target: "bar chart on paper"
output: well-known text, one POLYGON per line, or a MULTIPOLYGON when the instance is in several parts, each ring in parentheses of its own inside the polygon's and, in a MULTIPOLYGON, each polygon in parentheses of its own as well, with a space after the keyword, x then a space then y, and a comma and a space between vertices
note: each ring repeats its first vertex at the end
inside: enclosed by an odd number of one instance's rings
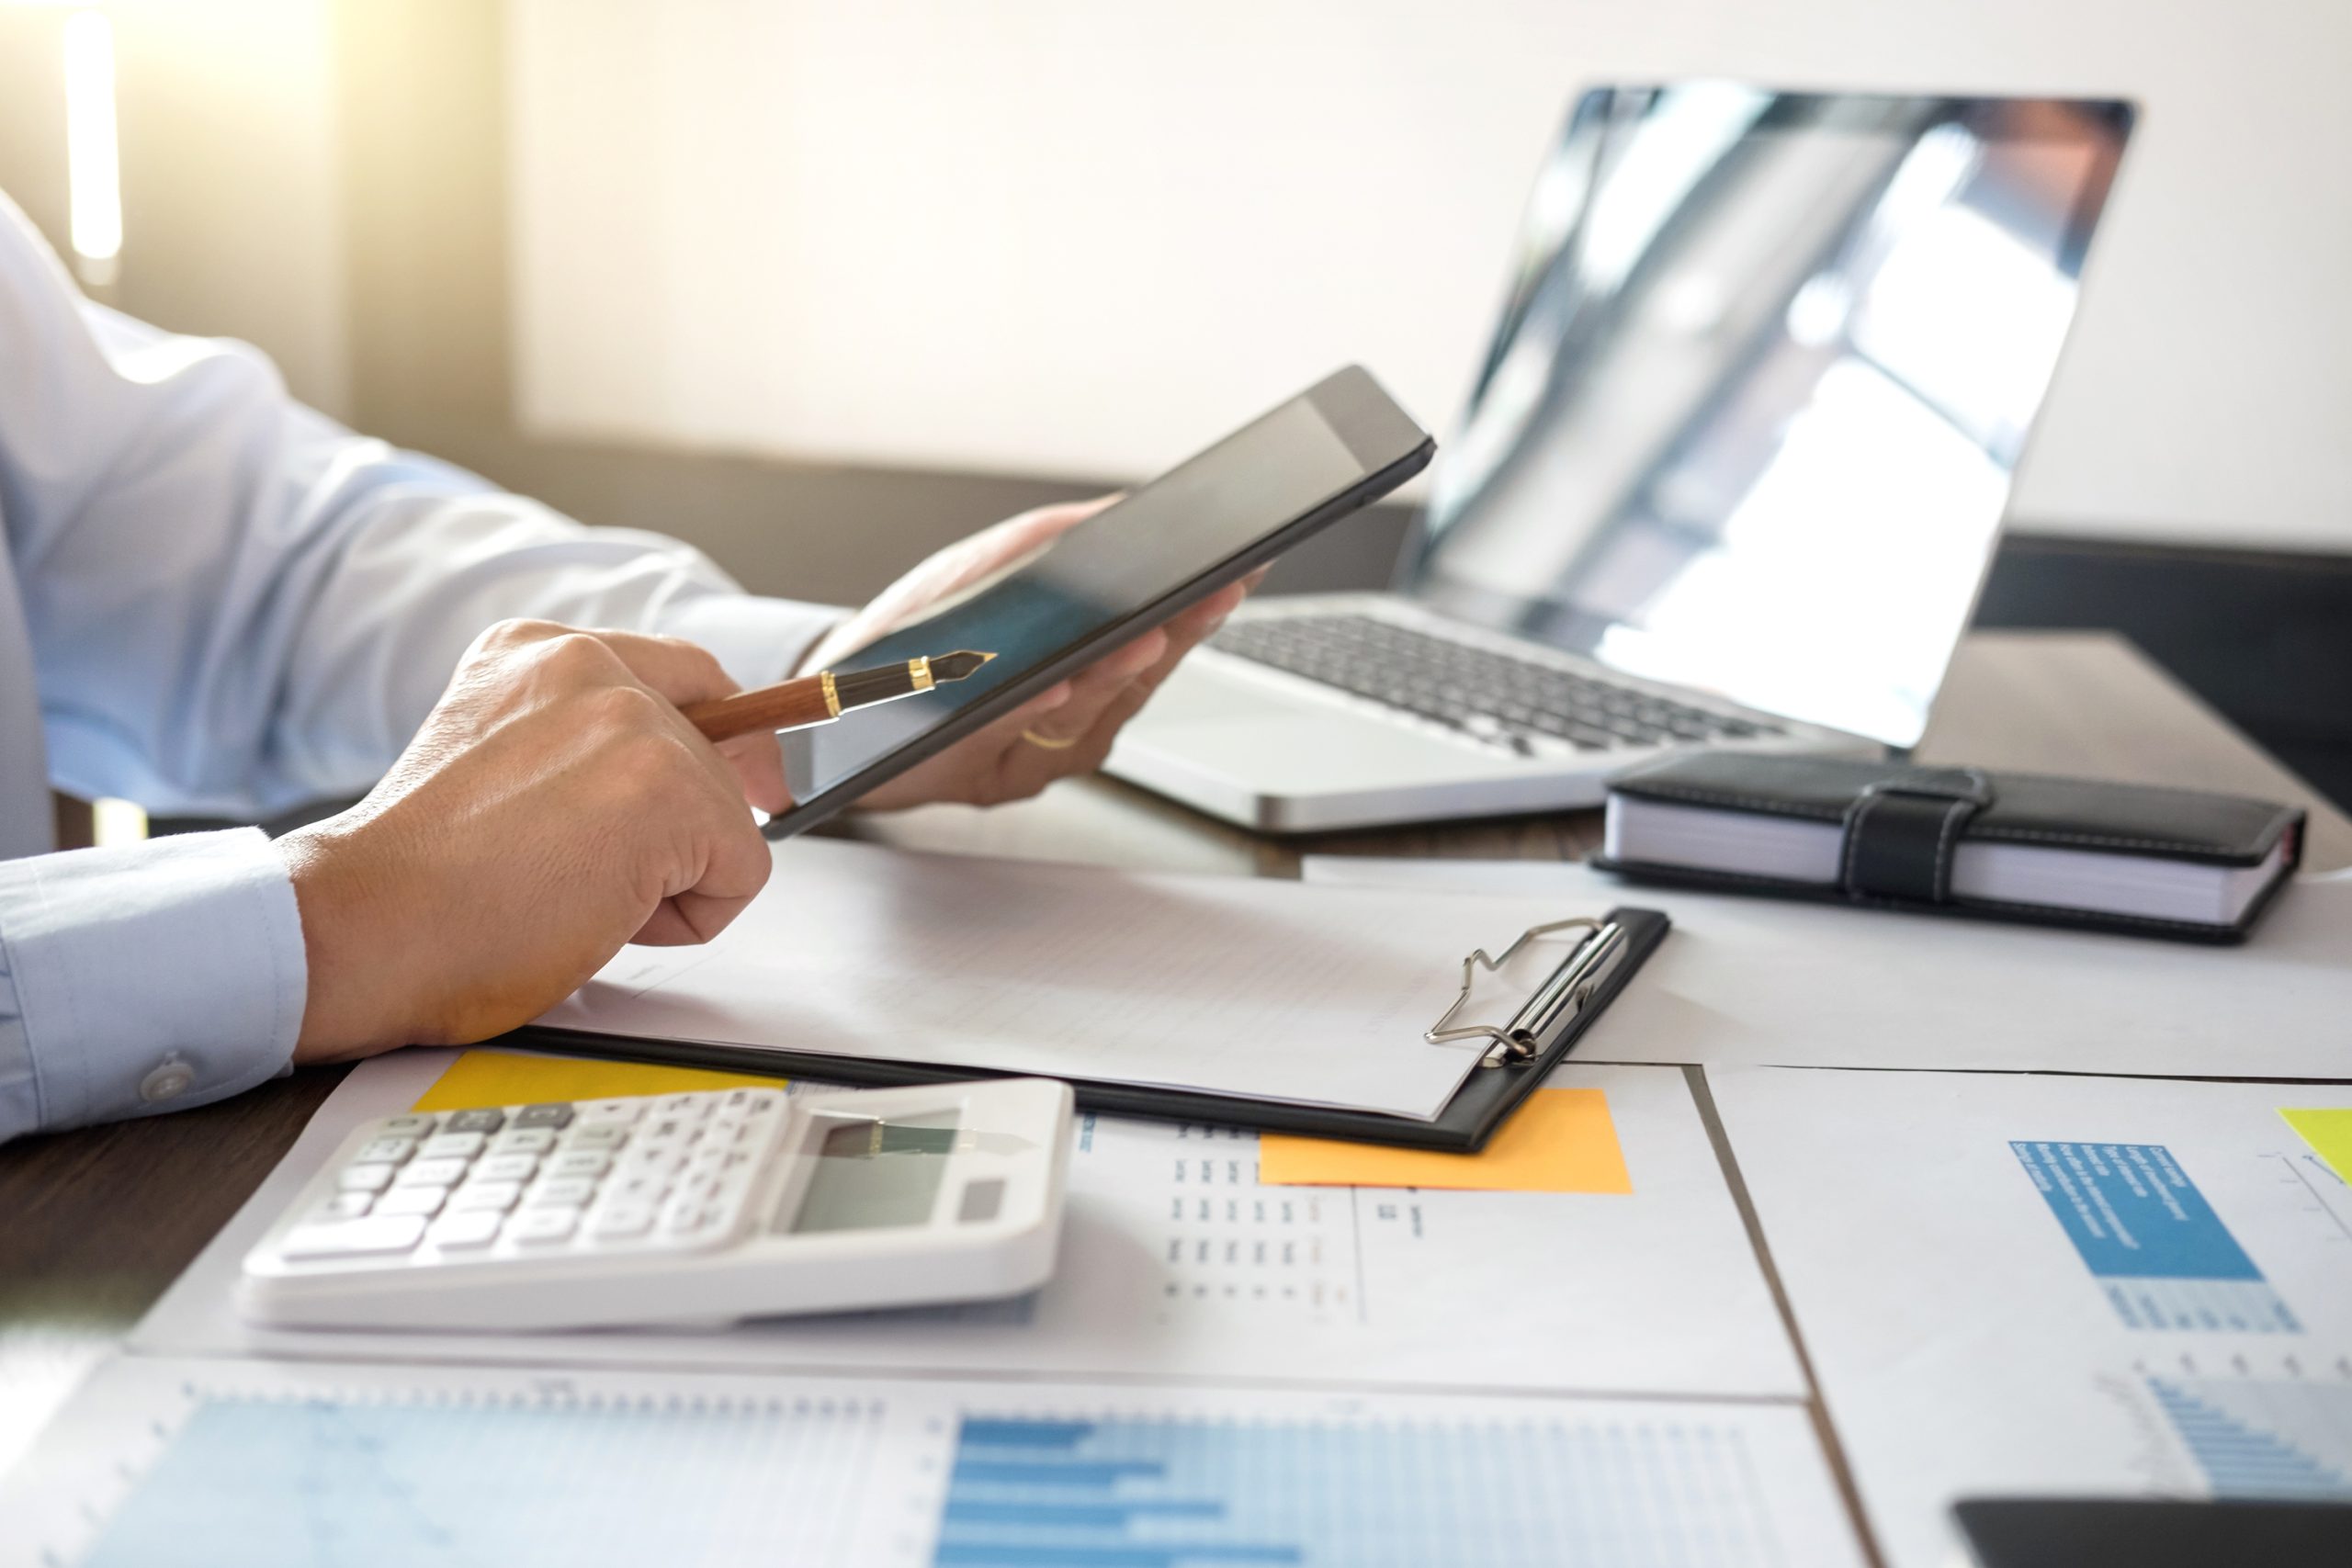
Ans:
POLYGON ((1493 1565, 1627 1562, 1707 1565, 1783 1561, 1743 1434, 1702 1421, 1663 1416, 1636 1422, 1299 1422, 1216 1419, 1058 1419, 967 1417, 962 1422, 933 1562, 937 1568, 1058 1564, 1072 1568, 1183 1568, 1197 1563, 1419 1565, 1453 1561, 1493 1565))
POLYGON ((2352 1499, 2352 1187, 2333 1166, 2352 1087, 2031 1075, 1709 1070, 1708 1078, 1888 1568, 1936 1568, 1951 1555, 1948 1509, 1955 1497, 2035 1495, 2352 1499))
POLYGON ((106 1368, 76 1396, 31 1465, 0 1481, 0 1568, 477 1568, 546 1562, 571 1568, 1202 1568, 1208 1564, 1409 1565, 1470 1561, 1500 1568, 1860 1568, 1859 1550, 1807 1415, 1793 1404, 1436 1395, 949 1381, 233 1362, 130 1358, 106 1368))
POLYGON ((2325 1382, 2210 1379, 2150 1375, 2144 1386, 2217 1496, 2352 1497, 2352 1379, 2325 1382))

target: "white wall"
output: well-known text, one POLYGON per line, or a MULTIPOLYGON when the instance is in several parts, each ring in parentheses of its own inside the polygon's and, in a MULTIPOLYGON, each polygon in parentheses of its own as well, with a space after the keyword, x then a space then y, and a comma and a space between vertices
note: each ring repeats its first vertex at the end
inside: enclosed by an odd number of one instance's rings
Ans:
POLYGON ((514 228, 520 413, 534 428, 836 458, 1120 477, 1142 474, 1343 359, 1363 359, 1434 428, 1450 425, 1486 331, 1525 183, 1573 88, 1598 80, 1723 73, 1778 84, 2121 94, 2146 111, 2093 263, 2089 298, 2013 511, 2067 531, 2352 549, 2352 393, 2351 6, 2335 0, 1199 0, 1155 6, 1049 0, 511 0, 514 228))
MULTIPOLYGON (((124 247, 109 303, 177 331, 244 338, 271 353, 298 395, 333 412, 346 405, 349 382, 328 0, 116 0, 102 7, 115 24, 124 247)), ((62 250, 66 243, 62 30, 69 7, 0 5, 0 182, 62 250)))

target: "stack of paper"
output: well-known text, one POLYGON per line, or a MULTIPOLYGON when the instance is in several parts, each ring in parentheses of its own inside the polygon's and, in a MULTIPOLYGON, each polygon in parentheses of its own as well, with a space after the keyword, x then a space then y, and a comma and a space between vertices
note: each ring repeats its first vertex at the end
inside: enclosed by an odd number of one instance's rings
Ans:
MULTIPOLYGON (((1144 874, 967 857, 907 854, 836 841, 799 840, 779 846, 770 886, 716 942, 698 948, 630 948, 541 1022, 566 1029, 1187 1089, 1250 1098, 1368 1110, 1424 1120, 1436 1116, 1477 1059, 1473 1046, 1431 1047, 1421 1037, 1456 996, 1463 956, 1478 946, 1498 953, 1529 926, 1584 911, 1544 894, 1492 898, 1330 890, 1253 878, 1144 874)), ((1556 964, 1559 955, 1531 949, 1529 962, 1556 964)))

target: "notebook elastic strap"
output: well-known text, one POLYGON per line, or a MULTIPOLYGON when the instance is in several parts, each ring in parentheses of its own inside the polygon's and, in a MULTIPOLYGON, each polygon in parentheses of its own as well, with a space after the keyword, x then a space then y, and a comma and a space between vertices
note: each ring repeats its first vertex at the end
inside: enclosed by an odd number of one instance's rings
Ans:
POLYGON ((1916 770, 1869 785, 1856 798, 1845 815, 1840 885, 1850 897, 1887 898, 1927 903, 1949 902, 1952 860, 1969 818, 1992 803, 1993 793, 1987 778, 1975 769, 1916 770))

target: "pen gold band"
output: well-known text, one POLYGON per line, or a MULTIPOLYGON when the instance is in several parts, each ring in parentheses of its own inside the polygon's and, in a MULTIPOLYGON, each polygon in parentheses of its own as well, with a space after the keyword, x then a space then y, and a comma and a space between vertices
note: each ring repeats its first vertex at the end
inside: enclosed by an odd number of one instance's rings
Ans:
POLYGON ((920 693, 933 689, 934 683, 928 655, 909 660, 909 666, 913 692, 920 693))
POLYGON ((840 701, 833 674, 829 671, 821 672, 820 677, 821 689, 830 717, 837 720, 842 716, 842 710, 840 701))
POLYGON ((1022 733, 1021 739, 1029 743, 1048 750, 1062 750, 1076 746, 1080 738, 1057 739, 1040 735, 1034 730, 1024 729, 1022 733))

